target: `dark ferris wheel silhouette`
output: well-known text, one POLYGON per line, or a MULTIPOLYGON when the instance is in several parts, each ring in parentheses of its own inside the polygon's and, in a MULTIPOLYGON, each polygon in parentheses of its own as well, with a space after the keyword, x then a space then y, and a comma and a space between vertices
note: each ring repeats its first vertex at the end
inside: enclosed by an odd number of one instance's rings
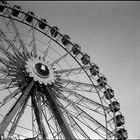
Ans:
POLYGON ((90 60, 90 56, 86 53, 82 52, 79 44, 71 42, 71 38, 66 34, 62 35, 57 26, 50 26, 44 17, 40 19, 35 16, 34 12, 23 10, 19 5, 13 5, 13 6, 6 2, 1 2, 0 5, 0 98, 0 139, 20 139, 31 140, 40 139, 44 140, 51 139, 110 139, 124 140, 127 139, 127 131, 124 126, 124 117, 120 111, 120 105, 114 95, 114 90, 107 84, 107 80, 105 76, 99 72, 99 68, 95 63, 90 60))

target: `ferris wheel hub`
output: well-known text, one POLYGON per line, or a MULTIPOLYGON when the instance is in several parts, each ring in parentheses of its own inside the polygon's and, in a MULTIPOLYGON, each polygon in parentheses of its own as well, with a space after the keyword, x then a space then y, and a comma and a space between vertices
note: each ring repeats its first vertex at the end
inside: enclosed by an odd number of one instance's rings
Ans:
POLYGON ((29 58, 27 62, 26 60, 26 66, 25 64, 26 70, 29 74, 30 77, 33 77, 34 81, 37 81, 41 84, 45 84, 45 85, 54 83, 56 78, 53 70, 49 64, 49 63, 43 60, 44 59, 35 58, 31 58, 30 60, 29 58))
POLYGON ((36 74, 39 74, 37 75, 43 78, 48 78, 49 76, 49 70, 47 66, 41 63, 37 63, 36 65, 35 63, 35 70, 36 74))

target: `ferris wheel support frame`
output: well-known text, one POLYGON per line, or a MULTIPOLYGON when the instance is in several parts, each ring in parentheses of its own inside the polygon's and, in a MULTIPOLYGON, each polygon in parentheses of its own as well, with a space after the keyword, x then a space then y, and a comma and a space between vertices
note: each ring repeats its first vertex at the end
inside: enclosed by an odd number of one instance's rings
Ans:
POLYGON ((54 95, 55 94, 56 94, 54 91, 46 87, 45 89, 44 87, 44 91, 46 94, 44 95, 48 98, 50 107, 52 108, 52 112, 53 112, 56 119, 60 127, 63 132, 65 138, 68 139, 72 139, 70 140, 74 139, 72 140, 76 139, 73 134, 69 128, 68 124, 65 119, 62 112, 57 103, 57 101, 54 95), (55 98, 55 102, 54 100, 55 98))
POLYGON ((18 110, 19 109, 26 98, 26 97, 29 93, 29 92, 33 86, 34 82, 35 81, 32 81, 25 91, 25 93, 24 91, 22 95, 21 93, 21 97, 20 95, 19 100, 16 101, 16 102, 7 114, 6 116, 2 121, 0 125, 0 135, 3 135, 4 132, 11 121, 15 115, 18 110))

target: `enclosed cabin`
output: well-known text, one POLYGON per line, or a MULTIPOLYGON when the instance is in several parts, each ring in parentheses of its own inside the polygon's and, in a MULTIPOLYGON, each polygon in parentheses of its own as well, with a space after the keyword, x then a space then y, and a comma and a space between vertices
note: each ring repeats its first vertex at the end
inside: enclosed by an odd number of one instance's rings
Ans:
POLYGON ((55 37, 53 38, 57 37, 59 30, 60 29, 56 26, 53 26, 50 31, 51 36, 55 37))
POLYGON ((26 15, 25 20, 30 23, 33 21, 33 17, 36 15, 31 11, 28 11, 26 15))
POLYGON ((117 127, 119 127, 123 125, 124 123, 125 125, 124 115, 123 117, 120 113, 119 115, 115 116, 114 121, 116 120, 117 127))
POLYGON ((109 106, 111 111, 114 112, 116 112, 120 110, 120 106, 119 102, 115 101, 113 101, 109 106))
POLYGON ((127 130, 126 130, 123 128, 122 128, 118 130, 117 133, 117 140, 124 140, 128 138, 128 135, 127 130))
POLYGON ((90 56, 86 53, 83 53, 83 55, 81 59, 82 63, 85 65, 89 64, 90 60, 90 56))
POLYGON ((69 42, 71 38, 70 39, 69 35, 63 35, 63 38, 61 40, 63 45, 66 46, 69 44, 71 43, 69 42))
POLYGON ((109 100, 114 97, 114 90, 110 88, 108 88, 104 91, 104 95, 107 100, 109 100))
POLYGON ((12 10, 11 13, 13 16, 18 17, 19 13, 20 13, 21 7, 17 5, 14 5, 12 10))
POLYGON ((107 78, 103 76, 99 77, 99 79, 97 81, 99 87, 102 88, 107 84, 107 78))
POLYGON ((91 75, 96 76, 99 72, 99 67, 98 66, 94 64, 94 66, 93 64, 89 70, 91 74, 91 75))
POLYGON ((81 51, 81 46, 79 46, 76 42, 72 48, 72 52, 74 55, 78 55, 81 51))
POLYGON ((47 24, 47 23, 46 19, 42 18, 41 18, 38 25, 40 29, 44 30, 46 28, 47 24))
POLYGON ((0 12, 3 12, 5 8, 4 4, 5 5, 8 4, 4 1, 1 1, 0 4, 0 12))

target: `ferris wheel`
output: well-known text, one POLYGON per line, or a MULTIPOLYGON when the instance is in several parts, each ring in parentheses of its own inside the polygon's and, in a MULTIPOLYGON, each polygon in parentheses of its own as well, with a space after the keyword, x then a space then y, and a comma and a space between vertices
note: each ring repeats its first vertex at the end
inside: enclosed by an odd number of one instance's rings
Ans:
POLYGON ((89 55, 86 53, 81 51, 81 46, 76 43, 72 43, 70 36, 66 34, 61 34, 59 27, 49 25, 45 18, 37 18, 33 11, 26 11, 17 5, 13 5, 13 6, 6 2, 2 2, 0 5, 0 139, 18 139, 33 140, 40 139, 44 140, 55 139, 105 139, 105 140, 109 139, 123 140, 127 139, 127 131, 124 126, 125 122, 124 117, 120 111, 120 105, 114 95, 114 91, 107 83, 107 79, 104 75, 100 73, 99 68, 96 63, 92 62, 89 55))

